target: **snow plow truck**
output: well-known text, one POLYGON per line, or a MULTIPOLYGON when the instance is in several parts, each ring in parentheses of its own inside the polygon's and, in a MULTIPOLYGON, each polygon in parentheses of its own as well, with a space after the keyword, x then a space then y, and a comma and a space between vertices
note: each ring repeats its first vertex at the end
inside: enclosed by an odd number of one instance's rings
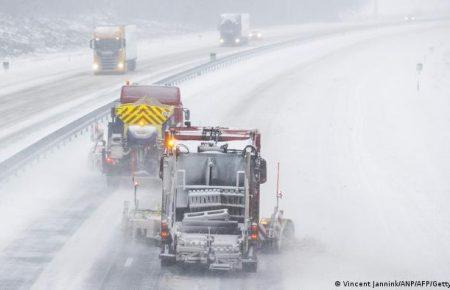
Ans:
POLYGON ((189 111, 183 108, 179 87, 136 85, 126 85, 121 88, 120 102, 111 109, 111 120, 108 124, 106 145, 102 153, 102 166, 103 172, 106 176, 108 184, 114 184, 121 177, 156 177, 159 169, 159 161, 163 152, 162 139, 163 132, 171 126, 183 126, 184 117, 189 118, 189 111))
POLYGON ((260 185, 266 181, 266 162, 260 155, 260 133, 256 130, 239 130, 211 127, 175 127, 169 129, 164 136, 166 152, 161 161, 160 175, 163 185, 161 217, 161 267, 177 263, 204 265, 211 270, 241 270, 247 272, 257 272, 258 227, 260 202, 260 185))

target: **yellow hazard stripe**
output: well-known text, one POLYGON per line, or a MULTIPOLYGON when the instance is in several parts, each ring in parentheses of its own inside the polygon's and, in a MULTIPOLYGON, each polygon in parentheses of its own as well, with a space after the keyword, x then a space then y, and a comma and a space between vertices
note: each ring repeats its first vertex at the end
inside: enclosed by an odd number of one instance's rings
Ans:
POLYGON ((147 107, 142 109, 143 113, 145 113, 145 115, 152 119, 157 123, 161 123, 161 124, 165 122, 167 120, 162 116, 158 115, 156 112, 156 115, 153 109, 152 111, 152 108, 147 107))
POLYGON ((155 126, 164 124, 167 120, 172 114, 173 110, 170 106, 164 107, 155 106, 151 106, 144 104, 137 105, 131 104, 124 104, 116 108, 116 114, 125 124, 132 125, 146 125, 150 124, 155 126))

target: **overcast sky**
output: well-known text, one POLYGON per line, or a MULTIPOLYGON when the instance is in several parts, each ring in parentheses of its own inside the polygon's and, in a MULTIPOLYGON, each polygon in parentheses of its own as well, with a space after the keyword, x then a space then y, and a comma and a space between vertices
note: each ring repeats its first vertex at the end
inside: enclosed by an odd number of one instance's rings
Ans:
POLYGON ((419 14, 436 12, 441 13, 450 11, 450 0, 38 0, 0 0, 1 12, 19 16, 36 17, 43 15, 67 16, 83 14, 92 15, 102 15, 106 14, 126 18, 138 18, 150 20, 207 25, 216 25, 219 14, 225 12, 247 12, 251 14, 252 22, 258 24, 270 24, 299 23, 313 21, 331 21, 338 20, 344 15, 360 13, 364 15, 373 14, 375 5, 377 2, 379 13, 385 15, 419 14))

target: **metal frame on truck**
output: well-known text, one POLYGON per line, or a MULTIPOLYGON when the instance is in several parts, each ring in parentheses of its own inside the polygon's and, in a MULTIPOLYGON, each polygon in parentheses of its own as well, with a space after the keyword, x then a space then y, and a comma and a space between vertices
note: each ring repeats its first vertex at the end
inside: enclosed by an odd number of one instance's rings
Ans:
POLYGON ((185 127, 181 128, 170 128, 165 135, 166 154, 162 157, 160 176, 163 181, 161 224, 161 265, 165 266, 174 263, 197 264, 206 266, 212 270, 240 270, 254 272, 257 268, 258 229, 260 194, 260 185, 266 181, 266 162, 260 155, 260 133, 256 130, 236 130, 224 128, 200 127, 185 127))

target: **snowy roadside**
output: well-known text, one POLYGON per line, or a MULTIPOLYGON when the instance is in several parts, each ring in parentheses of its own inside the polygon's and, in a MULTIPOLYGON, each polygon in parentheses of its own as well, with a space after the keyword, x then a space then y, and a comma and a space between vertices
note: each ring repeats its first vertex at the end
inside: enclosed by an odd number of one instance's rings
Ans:
POLYGON ((109 25, 119 23, 130 23, 131 21, 138 26, 138 33, 140 38, 145 39, 150 39, 164 35, 178 35, 199 30, 199 28, 191 25, 183 25, 172 23, 166 23, 144 19, 125 19, 112 14, 103 12, 104 13, 76 14, 67 15, 61 14, 48 14, 40 13, 35 15, 31 14, 18 15, 0 12, 0 59, 7 58, 14 58, 22 56, 37 54, 45 54, 57 52, 74 50, 86 46, 90 39, 93 27, 97 25, 109 25))

